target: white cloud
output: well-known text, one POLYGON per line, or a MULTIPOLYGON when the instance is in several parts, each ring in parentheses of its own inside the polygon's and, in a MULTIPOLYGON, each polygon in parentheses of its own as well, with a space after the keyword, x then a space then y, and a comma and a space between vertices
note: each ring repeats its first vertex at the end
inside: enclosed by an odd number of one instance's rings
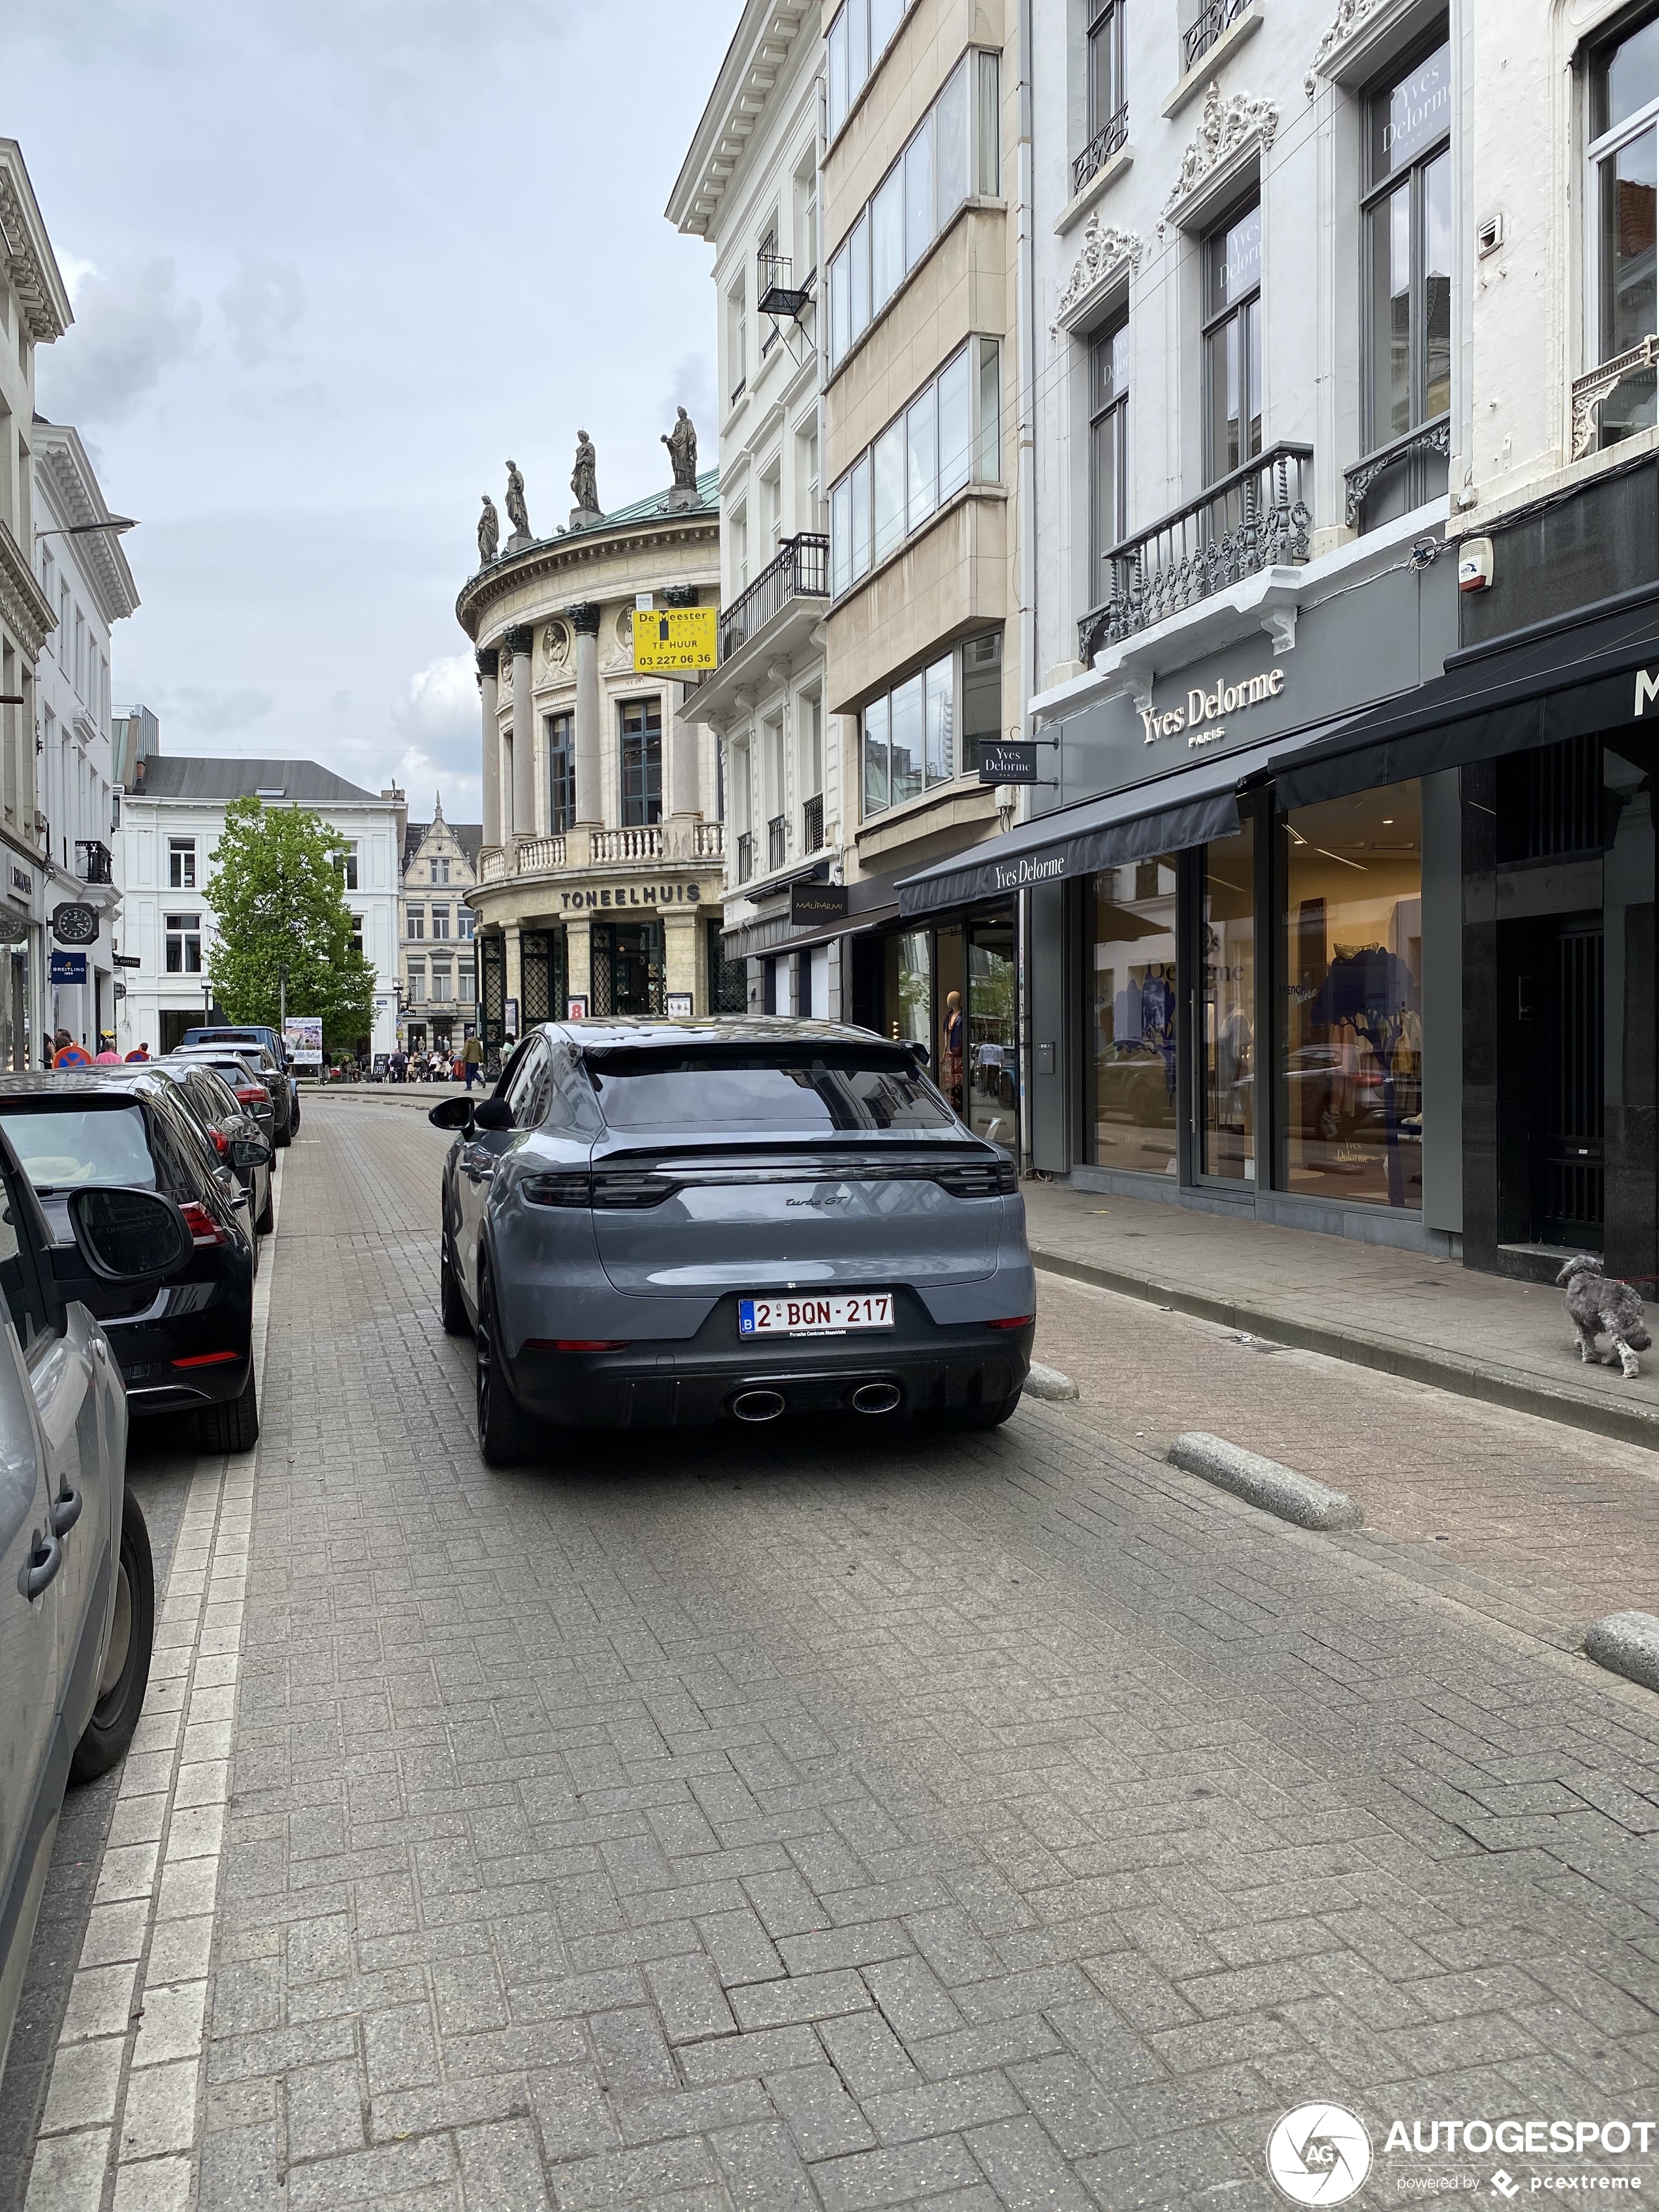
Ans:
POLYGON ((479 735, 479 705, 474 661, 471 654, 464 653, 435 660, 410 678, 406 696, 394 708, 394 720, 407 738, 417 743, 444 742, 464 737, 477 745, 479 735))
POLYGON ((166 368, 192 353, 202 315, 198 303, 179 295, 173 261, 155 257, 112 279, 84 263, 75 304, 76 322, 64 338, 40 355, 39 374, 44 413, 69 423, 114 422, 131 414, 158 385, 166 368))
POLYGON ((221 294, 220 307, 229 331, 233 350, 245 364, 252 368, 272 359, 298 325, 305 307, 305 290, 298 269, 266 256, 243 255, 235 281, 221 294))
POLYGON ((193 738, 214 743, 245 730, 271 714, 276 702, 270 691, 253 687, 231 687, 206 684, 185 684, 155 690, 149 702, 167 722, 181 724, 193 738))

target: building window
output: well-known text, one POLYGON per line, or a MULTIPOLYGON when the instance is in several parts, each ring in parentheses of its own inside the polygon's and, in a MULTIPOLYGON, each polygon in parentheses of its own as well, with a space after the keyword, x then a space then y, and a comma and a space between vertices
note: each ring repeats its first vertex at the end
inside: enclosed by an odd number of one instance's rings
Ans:
POLYGON ((830 368, 836 368, 970 196, 996 197, 1000 179, 1000 57, 994 52, 975 48, 959 64, 832 258, 829 268, 830 368))
POLYGON ((924 528, 939 507, 973 481, 996 482, 1000 477, 1000 344, 995 338, 975 338, 959 350, 842 477, 831 493, 831 596, 839 596, 894 553, 908 537, 924 528))
POLYGON ((1128 332, 1127 315, 1109 329, 1094 337, 1090 344, 1091 600, 1100 604, 1110 597, 1112 580, 1106 558, 1127 532, 1128 365, 1128 332))
POLYGON ((1001 709, 1001 634, 994 633, 974 639, 935 660, 866 706, 861 719, 863 814, 866 819, 977 768, 979 742, 1000 732, 1001 709))
POLYGON ((341 877, 342 889, 354 892, 359 888, 358 872, 358 848, 356 841, 346 841, 336 848, 336 865, 341 877))
POLYGON ((434 903, 431 908, 431 935, 434 939, 447 939, 450 936, 451 909, 448 906, 434 903))
POLYGON ((354 950, 361 955, 364 948, 363 927, 363 918, 361 914, 354 913, 351 918, 351 940, 354 950))
POLYGON ((1255 1177, 1255 823, 1246 818, 1240 834, 1206 846, 1201 854, 1201 966, 1195 1042, 1198 1052, 1195 1167, 1199 1175, 1242 1182, 1255 1177))
POLYGON ((1177 1145, 1177 861, 1175 854, 1163 854, 1095 874, 1085 910, 1091 918, 1086 963, 1092 1014, 1092 1040, 1088 1067, 1091 1109, 1088 1119, 1090 1157, 1096 1164, 1155 1173, 1173 1174, 1177 1145))
MULTIPOLYGON (((1450 400, 1452 202, 1449 46, 1443 41, 1405 74, 1396 74, 1368 100, 1365 228, 1369 445, 1372 451, 1449 411, 1450 400)), ((1652 242, 1649 233, 1650 299, 1652 242)))
POLYGON ((450 879, 450 861, 447 859, 435 859, 429 861, 430 883, 434 885, 447 885, 450 879))
MULTIPOLYGON (((1659 16, 1655 16, 1598 50, 1592 58, 1590 79, 1590 187, 1587 198, 1595 231, 1586 254, 1587 276, 1592 296, 1588 323, 1598 364, 1612 362, 1659 329, 1659 298, 1656 290, 1656 214, 1659 203, 1659 16)), ((1638 368, 1619 381, 1599 408, 1599 441, 1604 447, 1653 426, 1656 420, 1656 372, 1638 368)))
POLYGON ((434 967, 431 976, 431 1000, 435 1002, 447 1002, 452 1000, 452 972, 449 969, 434 967))
POLYGON ((424 964, 410 964, 408 974, 408 998, 411 1005, 424 1004, 427 994, 426 972, 424 964))
POLYGON ((878 64, 907 14, 912 0, 847 0, 832 21, 827 40, 829 133, 832 139, 839 131, 870 74, 878 64))
POLYGON ((168 881, 170 888, 195 888, 197 882, 196 870, 197 858, 196 842, 192 839, 169 839, 169 866, 168 881))
POLYGON ((575 820, 575 748, 574 713, 565 712, 546 717, 549 757, 550 830, 555 835, 569 830, 575 820))
POLYGON ((474 935, 477 920, 476 913, 469 907, 463 905, 457 909, 459 937, 463 940, 471 940, 474 935))
POLYGON ((463 965, 458 971, 459 1002, 465 1006, 476 1004, 476 975, 473 968, 463 965))
POLYGON ((727 371, 730 403, 733 406, 743 395, 746 384, 747 325, 746 315, 746 285, 741 279, 727 295, 727 371))
POLYGON ((1279 818, 1277 862, 1282 933, 1282 982, 1279 995, 1279 1188, 1340 1200, 1419 1209, 1422 1202, 1422 926, 1420 792, 1413 781, 1297 810, 1279 818))
POLYGON ((647 826, 661 821, 662 784, 661 778, 662 730, 660 697, 654 698, 622 702, 619 709, 621 730, 622 818, 623 826, 647 826))
POLYGON ((1212 483, 1231 475, 1261 451, 1260 292, 1261 226, 1261 206, 1255 203, 1218 228, 1205 241, 1205 363, 1207 429, 1206 477, 1212 483))
POLYGON ((409 939, 417 941, 423 939, 425 933, 425 908, 423 905, 411 905, 407 908, 406 917, 406 935, 409 939))
POLYGON ((165 917, 165 966, 167 973, 196 975, 202 973, 202 951, 199 915, 169 915, 165 917))

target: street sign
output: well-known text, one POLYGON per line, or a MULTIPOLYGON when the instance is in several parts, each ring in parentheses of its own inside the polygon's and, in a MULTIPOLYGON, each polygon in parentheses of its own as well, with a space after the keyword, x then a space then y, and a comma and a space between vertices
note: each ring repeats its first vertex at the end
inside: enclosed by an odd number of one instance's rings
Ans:
POLYGON ((87 981, 87 954, 78 951, 53 951, 51 955, 50 979, 52 985, 84 985, 87 981))
POLYGON ((822 924, 844 919, 848 912, 848 892, 846 886, 808 880, 794 882, 790 887, 790 925, 822 924))
POLYGON ((113 998, 118 1000, 125 999, 127 994, 127 988, 123 981, 115 981, 111 987, 113 998))
POLYGON ((588 1018, 588 999, 586 994, 569 996, 567 1002, 567 1019, 573 1022, 585 1020, 588 1018))
POLYGON ((115 954, 112 955, 112 963, 117 967, 134 969, 143 967, 142 956, 115 954))
POLYGON ((981 785, 1036 785, 1037 780, 1036 744, 1030 742, 981 741, 979 749, 979 780, 981 785))
POLYGON ((322 1019, 316 1017, 288 1017, 283 1023, 283 1042, 289 1059, 295 1066, 320 1068, 323 1060, 322 1019))
POLYGON ((713 608, 654 610, 649 613, 635 610, 633 623, 635 672, 678 675, 713 669, 717 662, 717 611, 713 608))

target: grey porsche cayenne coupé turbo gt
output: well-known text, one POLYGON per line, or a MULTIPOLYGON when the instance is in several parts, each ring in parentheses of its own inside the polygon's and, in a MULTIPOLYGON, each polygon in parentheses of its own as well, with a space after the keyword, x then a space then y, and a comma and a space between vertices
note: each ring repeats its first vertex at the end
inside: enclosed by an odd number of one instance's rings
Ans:
POLYGON ((690 1021, 596 1020, 538 1028, 517 1047, 492 1097, 446 1099, 429 1119, 455 1134, 442 1181, 441 1308, 447 1330, 476 1334, 479 1440, 485 1459, 499 1465, 536 1455, 550 1429, 768 1420, 787 1413, 911 1414, 958 1426, 990 1428, 1012 1413, 1028 1370, 1034 1328, 1034 1279, 1013 1161, 964 1128, 906 1046, 831 1023, 749 1018, 690 1021))

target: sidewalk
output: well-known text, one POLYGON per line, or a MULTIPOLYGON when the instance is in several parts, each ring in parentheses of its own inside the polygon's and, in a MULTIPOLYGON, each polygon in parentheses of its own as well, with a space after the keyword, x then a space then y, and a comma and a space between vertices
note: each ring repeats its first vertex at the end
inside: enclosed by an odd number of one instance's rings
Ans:
POLYGON ((1582 1365, 1559 1291, 1466 1270, 1461 1263, 1261 1223, 1030 1181, 1024 1184, 1032 1254, 1040 1267, 1265 1337, 1659 1450, 1659 1349, 1643 1357, 1644 1374, 1627 1382, 1616 1369, 1582 1365))

